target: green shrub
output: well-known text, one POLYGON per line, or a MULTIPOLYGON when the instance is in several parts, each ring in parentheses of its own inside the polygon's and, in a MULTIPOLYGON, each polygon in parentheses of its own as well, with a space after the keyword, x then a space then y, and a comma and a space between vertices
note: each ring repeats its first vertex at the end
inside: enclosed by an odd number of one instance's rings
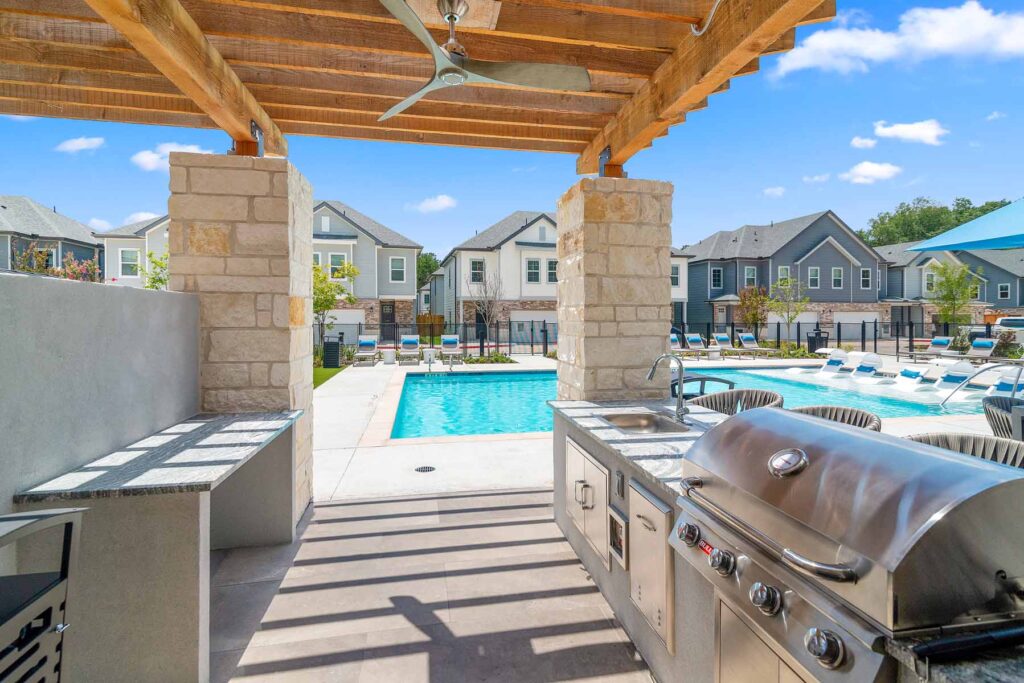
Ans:
POLYGON ((501 364, 509 364, 517 362, 506 354, 498 352, 493 352, 489 355, 475 357, 471 356, 464 359, 466 364, 486 364, 490 363, 501 364))

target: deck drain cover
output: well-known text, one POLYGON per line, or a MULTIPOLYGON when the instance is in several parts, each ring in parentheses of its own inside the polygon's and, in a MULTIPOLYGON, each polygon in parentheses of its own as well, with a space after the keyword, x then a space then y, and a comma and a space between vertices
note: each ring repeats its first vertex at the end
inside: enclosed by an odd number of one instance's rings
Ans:
POLYGON ((432 466, 422 466, 415 468, 415 472, 426 473, 434 471, 436 468, 432 466))

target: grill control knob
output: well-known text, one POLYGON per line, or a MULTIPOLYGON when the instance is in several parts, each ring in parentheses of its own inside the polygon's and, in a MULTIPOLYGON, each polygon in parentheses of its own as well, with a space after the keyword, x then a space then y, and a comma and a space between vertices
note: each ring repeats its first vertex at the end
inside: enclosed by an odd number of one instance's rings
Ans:
POLYGON ((804 642, 808 652, 824 667, 828 669, 835 669, 841 665, 845 657, 845 647, 840 637, 831 631, 824 629, 810 628, 805 636, 804 642))
POLYGON ((708 557, 709 566, 722 576, 728 576, 733 573, 735 566, 735 559, 732 553, 728 551, 720 549, 714 549, 708 557))
POLYGON ((695 546, 700 539, 701 535, 700 529, 697 525, 690 523, 684 523, 679 526, 677 531, 679 539, 687 546, 691 547, 695 546))
POLYGON ((771 616, 777 614, 781 607, 782 602, 780 591, 776 588, 756 581, 751 587, 749 593, 749 598, 752 604, 760 610, 764 615, 771 616))

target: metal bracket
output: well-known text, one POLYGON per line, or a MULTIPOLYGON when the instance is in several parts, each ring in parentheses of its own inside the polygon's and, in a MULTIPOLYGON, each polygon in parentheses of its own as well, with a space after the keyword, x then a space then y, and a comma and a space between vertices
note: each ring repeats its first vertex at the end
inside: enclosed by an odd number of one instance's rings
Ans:
POLYGON ((257 156, 262 158, 264 155, 264 134, 260 126, 252 119, 250 122, 250 128, 253 139, 257 142, 257 156))
MULTIPOLYGON (((601 177, 607 177, 606 168, 609 164, 611 153, 610 146, 604 148, 599 155, 599 166, 598 175, 601 177)), ((628 174, 623 170, 619 177, 627 178, 628 174)))

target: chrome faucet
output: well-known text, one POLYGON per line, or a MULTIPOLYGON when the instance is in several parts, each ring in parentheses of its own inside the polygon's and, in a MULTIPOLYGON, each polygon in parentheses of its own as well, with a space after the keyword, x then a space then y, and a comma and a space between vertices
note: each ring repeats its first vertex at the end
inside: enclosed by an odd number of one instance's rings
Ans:
MULTIPOLYGON (((676 363, 678 367, 678 380, 675 412, 676 418, 679 422, 683 422, 685 415, 689 413, 689 409, 686 405, 683 388, 685 372, 683 363, 680 357, 669 353, 660 356, 655 360, 647 376, 648 382, 653 380, 657 369, 661 362, 667 359, 676 363)), ((671 395, 671 381, 670 383, 670 397, 671 395)))

